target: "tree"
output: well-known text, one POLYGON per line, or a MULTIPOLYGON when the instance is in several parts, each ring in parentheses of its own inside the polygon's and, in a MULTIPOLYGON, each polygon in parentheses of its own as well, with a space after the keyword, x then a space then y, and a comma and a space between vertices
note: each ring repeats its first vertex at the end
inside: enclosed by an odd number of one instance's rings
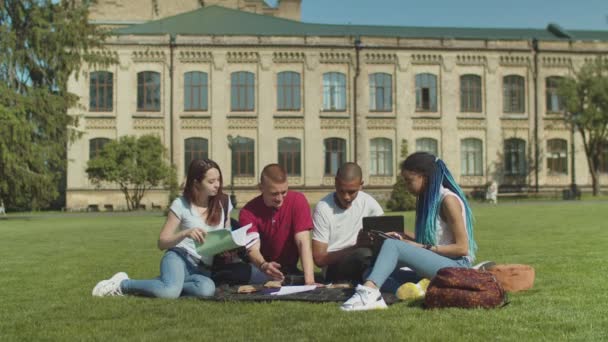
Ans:
POLYGON ((105 182, 116 183, 124 194, 128 210, 138 209, 142 199, 147 191, 162 184, 170 186, 175 174, 169 164, 165 159, 165 148, 159 138, 154 135, 145 135, 139 138, 132 136, 123 136, 117 141, 112 141, 105 144, 99 156, 88 161, 86 173, 93 183, 100 186, 105 182))
MULTIPOLYGON (((405 186, 405 182, 401 176, 397 176, 397 181, 394 185, 389 199, 386 205, 389 210, 396 211, 414 210, 416 207, 416 197, 409 193, 405 186)), ((408 155, 408 145, 406 140, 402 140, 401 145, 400 153, 401 157, 405 159, 408 155)))
POLYGON ((114 58, 95 52, 103 49, 102 43, 107 35, 87 22, 89 1, 69 0, 60 2, 49 0, 0 0, 0 196, 9 208, 44 208, 59 195, 59 185, 66 168, 66 145, 76 136, 68 127, 75 125, 74 119, 68 113, 68 109, 77 105, 77 97, 67 91, 68 79, 73 75, 77 77, 82 64, 94 65, 114 63, 114 58))
POLYGON ((582 138, 588 164, 589 171, 592 177, 593 195, 597 196, 600 191, 599 174, 603 151, 608 140, 608 57, 599 57, 593 61, 586 63, 579 71, 575 73, 575 77, 567 77, 559 83, 558 93, 564 101, 565 109, 565 120, 579 132, 582 138))

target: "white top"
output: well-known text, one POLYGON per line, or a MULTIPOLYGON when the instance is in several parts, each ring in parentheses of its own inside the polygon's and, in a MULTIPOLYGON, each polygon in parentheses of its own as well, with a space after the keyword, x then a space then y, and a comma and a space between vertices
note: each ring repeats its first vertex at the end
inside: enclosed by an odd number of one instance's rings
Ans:
MULTIPOLYGON (((170 209, 180 221, 179 231, 180 231, 192 228, 202 228, 205 232, 221 229, 225 229, 224 224, 224 211, 222 210, 220 222, 214 226, 210 226, 206 224, 198 213, 191 205, 185 197, 181 196, 176 198, 171 205, 170 209)), ((186 237, 175 246, 181 248, 187 251, 188 255, 192 257, 196 262, 201 261, 207 265, 211 265, 213 260, 213 256, 202 256, 197 253, 195 247, 195 243, 193 239, 186 237)), ((230 217, 230 213, 233 208, 229 199, 228 201, 228 217, 230 217)))
MULTIPOLYGON (((446 245, 455 243, 454 235, 452 230, 448 228, 448 223, 443 220, 438 212, 436 219, 436 237, 437 245, 446 245)), ((457 199, 460 204, 461 210, 461 215, 465 229, 467 225, 466 213, 464 204, 460 198, 452 191, 441 186, 440 189, 440 204, 446 196, 453 196, 457 199)))
POLYGON ((328 244, 327 252, 341 250, 356 244, 358 234, 362 227, 362 218, 368 216, 380 216, 384 214, 383 210, 376 200, 368 194, 360 190, 357 196, 352 203, 351 207, 345 210, 339 207, 335 201, 335 192, 329 194, 322 199, 316 206, 313 215, 313 219, 314 229, 312 238, 317 241, 328 244))

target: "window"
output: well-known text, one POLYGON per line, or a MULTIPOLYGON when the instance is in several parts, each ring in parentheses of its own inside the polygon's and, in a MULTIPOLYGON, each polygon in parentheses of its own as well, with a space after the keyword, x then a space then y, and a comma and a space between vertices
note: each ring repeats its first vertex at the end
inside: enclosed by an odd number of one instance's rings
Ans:
POLYGON ((503 78, 503 111, 506 113, 525 113, 525 81, 522 76, 514 75, 510 75, 503 78))
POLYGON ((255 176, 254 169, 254 140, 249 138, 241 137, 237 137, 232 140, 232 169, 233 175, 237 176, 246 177, 251 177, 255 176))
POLYGON ((346 78, 344 74, 336 72, 331 72, 323 74, 323 111, 346 111, 346 78))
POLYGON ((521 139, 513 138, 505 140, 504 145, 504 161, 505 175, 512 176, 526 176, 526 163, 525 150, 526 142, 521 139))
POLYGON ((280 72, 277 76, 277 108, 281 111, 298 111, 301 107, 300 103, 301 101, 300 74, 296 72, 280 72))
POLYGON ((192 160, 204 159, 208 158, 208 140, 203 138, 189 138, 184 140, 184 171, 186 175, 188 172, 189 166, 192 160))
POLYGON ((301 143, 300 139, 288 137, 286 138, 282 138, 278 140, 278 162, 286 171, 289 176, 301 176, 301 143))
POLYGON ((416 75, 416 110, 418 111, 437 112, 437 79, 435 75, 428 73, 425 73, 416 75))
POLYGON ((208 75, 204 72, 188 72, 184 74, 184 111, 206 111, 208 108, 208 75))
POLYGON ((608 173, 608 141, 604 141, 602 144, 602 153, 600 159, 599 171, 602 173, 608 173))
POLYGON ((461 175, 466 176, 479 176, 483 175, 483 169, 482 140, 473 138, 468 138, 461 141, 461 175))
POLYGON ((375 138, 370 141, 370 174, 374 176, 393 176, 393 163, 392 142, 390 139, 382 138, 375 138))
POLYGON ((475 112, 477 113, 482 112, 482 100, 481 81, 481 77, 477 75, 464 75, 460 77, 460 88, 461 112, 475 112))
POLYGON ((325 175, 335 175, 339 167, 345 162, 346 158, 346 140, 339 138, 329 138, 324 140, 325 154, 325 175))
POLYGON ((110 139, 104 138, 95 138, 89 140, 89 160, 95 158, 99 156, 104 146, 109 142, 110 142, 110 139))
POLYGON ((89 110, 97 112, 108 112, 113 110, 113 75, 111 72, 100 71, 96 72, 92 72, 90 75, 89 100, 89 110))
POLYGON ((547 141, 547 169, 550 174, 567 174, 568 172, 567 144, 567 141, 563 139, 552 139, 547 141))
POLYGON ((138 87, 137 96, 137 111, 160 111, 160 73, 156 72, 146 71, 138 73, 137 80, 138 87))
POLYGON ((438 156, 438 144, 436 139, 430 138, 420 138, 416 140, 416 152, 426 152, 431 154, 435 156, 438 156))
POLYGON ((231 74, 231 111, 253 111, 255 107, 255 100, 254 96, 255 92, 255 87, 254 74, 250 72, 235 72, 231 74))
POLYGON ((563 112, 565 108, 563 98, 558 95, 558 91, 559 83, 562 79, 562 77, 558 77, 552 76, 554 77, 546 77, 546 113, 559 113, 563 112))
POLYGON ((392 77, 390 74, 382 73, 375 73, 369 75, 370 90, 370 111, 379 111, 388 112, 392 111, 392 77))

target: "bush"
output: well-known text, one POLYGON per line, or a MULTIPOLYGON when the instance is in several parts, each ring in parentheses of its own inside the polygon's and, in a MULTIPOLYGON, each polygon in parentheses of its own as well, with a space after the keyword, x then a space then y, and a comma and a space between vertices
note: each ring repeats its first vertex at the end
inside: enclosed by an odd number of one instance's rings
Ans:
POLYGON ((393 190, 389 199, 386 205, 389 210, 394 211, 404 211, 415 210, 416 206, 416 198, 410 193, 406 190, 405 183, 402 177, 398 177, 396 184, 393 186, 393 190))

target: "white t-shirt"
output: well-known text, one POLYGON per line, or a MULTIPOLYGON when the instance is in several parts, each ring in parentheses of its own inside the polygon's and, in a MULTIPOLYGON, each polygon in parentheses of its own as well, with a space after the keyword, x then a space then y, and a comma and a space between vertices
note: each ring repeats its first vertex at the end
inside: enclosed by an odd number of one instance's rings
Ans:
MULTIPOLYGON (((206 224, 187 199, 181 196, 174 200, 170 208, 170 209, 180 221, 179 230, 184 230, 197 227, 202 229, 207 232, 212 230, 225 229, 224 224, 224 211, 222 211, 220 222, 214 226, 210 226, 206 224)), ((187 251, 188 255, 192 257, 196 261, 201 261, 207 265, 212 265, 213 257, 202 256, 197 253, 195 243, 193 239, 186 237, 175 246, 181 248, 187 251)), ((230 213, 233 208, 229 199, 228 201, 228 217, 230 217, 230 213)))
POLYGON ((362 218, 368 216, 380 216, 384 214, 383 210, 377 201, 367 193, 359 191, 357 196, 352 203, 351 207, 345 210, 339 207, 335 201, 335 191, 326 196, 316 205, 313 216, 313 222, 314 226, 313 235, 313 239, 320 242, 328 244, 327 252, 331 252, 347 248, 356 244, 358 234, 362 227, 362 218))
MULTIPOLYGON (((436 237, 437 245, 447 245, 455 243, 455 240, 453 232, 449 227, 448 223, 443 220, 438 211, 436 218, 436 237)), ((441 186, 440 189, 440 203, 448 196, 453 196, 457 199, 460 204, 461 210, 461 217, 465 228, 467 225, 466 210, 463 202, 455 193, 448 189, 441 186)), ((470 256, 466 256, 472 263, 473 260, 470 256)))

